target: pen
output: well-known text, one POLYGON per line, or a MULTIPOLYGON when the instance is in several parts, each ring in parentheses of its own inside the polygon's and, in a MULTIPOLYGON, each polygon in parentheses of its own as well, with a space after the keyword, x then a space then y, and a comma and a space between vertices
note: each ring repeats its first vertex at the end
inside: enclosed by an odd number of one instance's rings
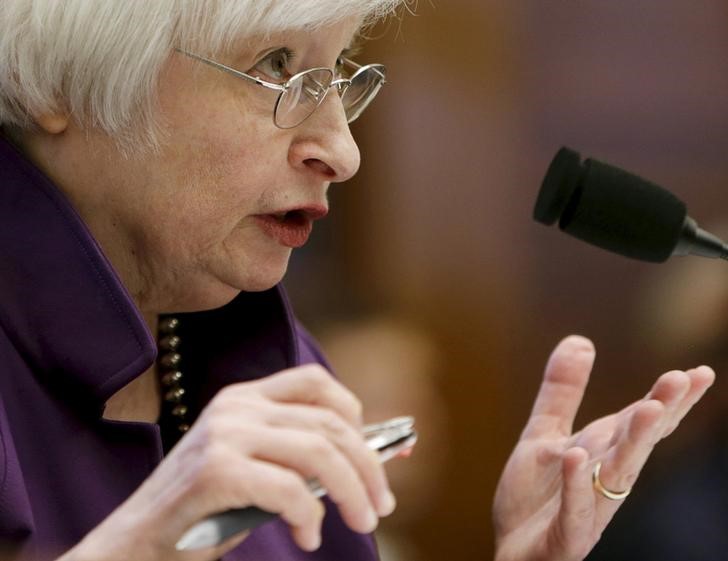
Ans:
MULTIPOLYGON (((183 534, 175 546, 177 550, 194 550, 219 545, 236 534, 275 519, 278 515, 253 506, 230 510, 210 516, 195 525, 183 534)), ((368 447, 379 452, 379 459, 383 463, 412 447, 416 443, 417 435, 413 429, 414 421, 413 417, 399 417, 381 423, 365 426, 363 431, 368 447)), ((320 499, 327 492, 315 478, 308 484, 313 495, 320 499)))

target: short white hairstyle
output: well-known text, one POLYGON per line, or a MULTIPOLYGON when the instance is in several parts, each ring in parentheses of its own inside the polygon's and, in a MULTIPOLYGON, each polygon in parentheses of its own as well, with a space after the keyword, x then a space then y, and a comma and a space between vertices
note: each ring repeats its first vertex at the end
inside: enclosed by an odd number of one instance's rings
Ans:
POLYGON ((0 125, 26 129, 34 127, 32 116, 66 111, 82 125, 98 127, 131 149, 132 144, 155 146, 157 141, 156 104, 156 86, 163 65, 175 47, 212 53, 222 51, 236 41, 288 30, 313 29, 352 17, 370 23, 393 12, 404 0, 0 0, 0 125))

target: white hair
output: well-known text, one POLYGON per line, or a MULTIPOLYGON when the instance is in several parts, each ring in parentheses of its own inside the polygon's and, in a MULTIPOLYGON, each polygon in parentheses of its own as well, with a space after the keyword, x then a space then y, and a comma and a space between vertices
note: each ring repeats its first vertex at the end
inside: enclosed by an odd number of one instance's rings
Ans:
POLYGON ((223 50, 237 40, 289 30, 312 29, 356 16, 367 24, 390 13, 404 0, 0 0, 0 124, 22 129, 33 127, 33 116, 65 111, 83 125, 97 127, 123 143, 156 144, 155 102, 157 80, 163 65, 175 46, 211 53, 223 50))

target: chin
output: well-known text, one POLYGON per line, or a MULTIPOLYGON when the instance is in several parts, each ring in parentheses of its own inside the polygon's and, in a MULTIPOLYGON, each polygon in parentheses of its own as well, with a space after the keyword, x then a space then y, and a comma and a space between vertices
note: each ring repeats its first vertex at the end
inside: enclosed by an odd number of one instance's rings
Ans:
POLYGON ((244 287, 237 287, 221 283, 214 287, 207 287, 194 292, 188 292, 183 301, 179 302, 174 306, 174 310, 170 310, 165 313, 178 312, 197 312, 213 310, 224 306, 228 304, 233 300, 242 292, 261 292, 274 287, 280 281, 279 277, 278 280, 270 280, 251 283, 246 283, 244 287))
POLYGON ((274 279, 265 280, 261 280, 256 282, 246 283, 244 287, 238 290, 238 292, 262 292, 270 289, 274 287, 283 279, 283 274, 274 279))
POLYGON ((196 282, 192 280, 186 284, 187 288, 182 302, 178 302, 183 308, 176 311, 201 311, 214 309, 222 307, 229 303, 242 292, 263 292, 276 286, 283 278, 287 270, 288 259, 270 259, 258 261, 255 265, 236 268, 225 267, 218 271, 210 270, 204 277, 197 277, 196 282))
POLYGON ((237 288, 238 292, 260 292, 268 290, 272 288, 282 281, 287 271, 289 261, 290 251, 284 259, 271 259, 262 261, 250 268, 246 267, 238 273, 234 279, 229 279, 229 286, 237 288))
POLYGON ((285 267, 281 269, 263 271, 258 269, 255 275, 246 275, 242 278, 222 283, 222 285, 209 291, 209 298, 216 301, 217 305, 210 307, 221 307, 233 300, 241 292, 262 292, 272 288, 282 281, 286 271, 285 267))

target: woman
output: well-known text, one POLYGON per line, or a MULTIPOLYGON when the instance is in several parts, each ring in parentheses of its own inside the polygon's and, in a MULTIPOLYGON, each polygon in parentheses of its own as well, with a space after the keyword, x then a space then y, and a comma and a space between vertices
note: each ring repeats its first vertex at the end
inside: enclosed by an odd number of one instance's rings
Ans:
MULTIPOLYGON (((383 84, 384 68, 374 65, 362 69, 348 60, 349 48, 362 25, 396 8, 397 0, 291 0, 152 2, 6 0, 0 13, 0 115, 5 139, 0 150, 0 261, 3 265, 0 310, 0 431, 3 468, 0 491, 0 532, 11 556, 73 560, 135 559, 375 560, 376 552, 368 534, 395 506, 384 472, 360 435, 360 407, 356 399, 325 372, 317 347, 295 321, 278 286, 292 249, 304 244, 314 221, 327 213, 326 191, 331 183, 345 181, 357 171, 360 156, 348 128, 383 84), (188 528, 212 513, 249 505, 280 514, 280 521, 198 553, 177 553, 173 545, 188 528), (320 503, 308 490, 306 481, 315 477, 327 488, 329 498, 320 503)), ((554 353, 531 419, 503 475, 495 505, 499 560, 580 559, 591 547, 622 500, 618 491, 630 487, 655 442, 675 425, 713 380, 709 368, 670 373, 659 379, 648 397, 572 436, 571 427, 589 372, 594 350, 586 339, 567 338, 554 353)))

